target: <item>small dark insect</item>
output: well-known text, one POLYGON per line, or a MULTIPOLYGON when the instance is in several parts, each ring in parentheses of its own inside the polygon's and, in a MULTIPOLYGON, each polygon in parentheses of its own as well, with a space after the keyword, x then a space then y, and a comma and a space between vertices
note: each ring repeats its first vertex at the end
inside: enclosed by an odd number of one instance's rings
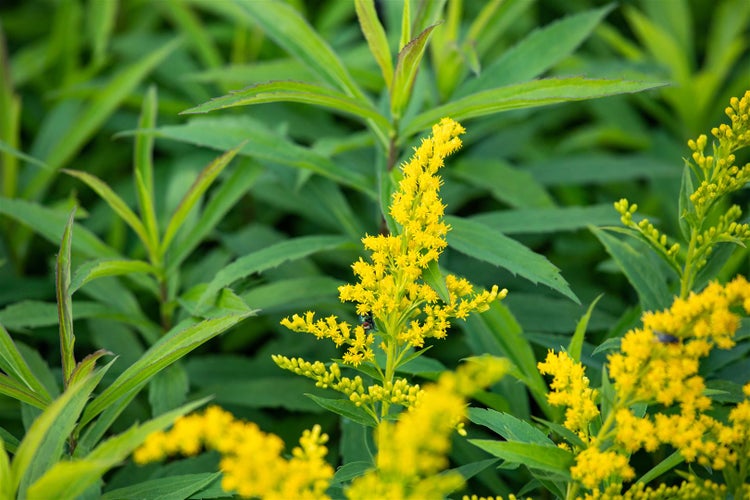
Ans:
POLYGON ((658 331, 654 331, 657 341, 664 344, 674 344, 678 343, 680 339, 673 335, 658 331))
POLYGON ((367 332, 374 329, 375 327, 374 321, 371 313, 367 313, 359 316, 360 323, 364 330, 367 332))

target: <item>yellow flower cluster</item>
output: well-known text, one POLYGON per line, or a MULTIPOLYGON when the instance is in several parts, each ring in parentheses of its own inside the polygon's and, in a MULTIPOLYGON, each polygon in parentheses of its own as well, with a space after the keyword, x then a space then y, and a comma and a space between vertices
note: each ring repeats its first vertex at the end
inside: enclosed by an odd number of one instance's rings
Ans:
MULTIPOLYGON (((392 198, 390 213, 400 229, 400 234, 365 236, 362 240, 364 246, 371 254, 370 262, 361 258, 351 266, 359 283, 343 285, 339 289, 341 302, 357 302, 356 310, 359 315, 372 315, 373 322, 387 347, 389 343, 398 347, 397 357, 412 347, 422 348, 426 338, 444 338, 451 318, 465 319, 471 312, 486 310, 492 301, 503 298, 507 292, 495 286, 489 291, 475 292, 468 281, 451 276, 445 278, 450 302, 443 303, 435 290, 421 279, 426 267, 435 262, 447 244, 445 238, 449 228, 443 221, 444 208, 439 195, 441 180, 437 173, 444 163, 444 158, 461 147, 460 134, 464 133, 463 127, 452 119, 445 118, 433 127, 431 137, 424 139, 409 162, 402 166, 403 176, 392 198)), ((283 325, 295 331, 312 333, 319 338, 329 338, 338 346, 349 345, 343 362, 356 366, 365 361, 373 361, 373 335, 360 325, 355 327, 334 317, 315 321, 313 312, 307 312, 303 317, 298 315, 282 320, 283 325)))
POLYGON ((329 388, 345 394, 357 406, 364 406, 369 410, 377 401, 409 407, 415 404, 423 392, 418 384, 410 384, 405 378, 397 378, 392 381, 386 381, 382 384, 371 384, 365 387, 363 379, 358 375, 352 378, 342 376, 340 368, 337 363, 331 363, 327 368, 324 363, 317 361, 312 363, 300 358, 290 358, 279 355, 272 355, 273 361, 281 368, 315 380, 317 386, 325 389, 329 388))
POLYGON ((134 452, 134 460, 140 464, 157 461, 174 454, 195 455, 204 448, 217 450, 221 455, 222 489, 245 498, 263 498, 267 500, 285 500, 291 498, 303 500, 327 499, 326 491, 334 472, 332 467, 325 461, 327 435, 321 433, 321 428, 317 425, 303 433, 298 446, 293 449, 291 458, 287 459, 282 456, 284 442, 277 436, 262 432, 255 424, 237 420, 229 413, 215 406, 211 406, 204 413, 185 416, 178 419, 170 431, 152 433, 140 448, 134 452))
POLYGON ((328 338, 332 340, 337 347, 348 345, 348 349, 343 358, 344 362, 356 366, 365 361, 373 361, 374 355, 371 347, 374 340, 373 333, 367 333, 362 325, 352 326, 346 322, 339 322, 335 316, 330 316, 325 319, 314 320, 315 313, 308 310, 303 317, 296 314, 291 319, 285 318, 281 321, 282 325, 296 332, 304 332, 311 333, 319 339, 328 338))
POLYGON ((554 378, 550 386, 552 390, 547 396, 549 403, 555 406, 566 406, 565 421, 563 426, 576 433, 584 440, 589 436, 588 424, 600 414, 595 402, 599 392, 589 387, 589 380, 585 375, 583 365, 574 361, 567 353, 561 352, 556 354, 550 349, 544 362, 538 363, 538 368, 541 374, 553 374, 554 378))
MULTIPOLYGON (((709 480, 700 481, 695 476, 691 477, 677 485, 669 486, 663 483, 655 488, 647 486, 643 483, 638 482, 634 484, 624 493, 620 493, 620 486, 615 483, 603 491, 596 489, 582 497, 583 500, 714 500, 727 498, 727 489, 725 485, 717 484, 709 480)), ((750 484, 745 489, 745 494, 750 493, 750 484)))
MULTIPOLYGON (((723 423, 707 413, 711 406, 711 400, 705 393, 705 382, 699 373, 700 359, 706 357, 714 347, 729 349, 735 345, 734 336, 740 324, 738 310, 750 315, 750 283, 741 275, 724 286, 712 282, 701 293, 692 293, 684 299, 676 298, 669 309, 657 312, 648 312, 643 315, 643 327, 631 330, 622 338, 620 351, 609 356, 607 366, 615 392, 612 408, 595 435, 591 436, 589 423, 599 414, 595 404, 598 393, 590 387, 582 365, 573 361, 566 353, 549 353, 545 361, 539 364, 540 373, 554 375, 548 399, 551 404, 567 406, 565 426, 582 437, 585 446, 575 449, 576 459, 570 475, 587 489, 595 491, 603 481, 620 485, 635 476, 628 462, 629 455, 641 449, 652 452, 664 444, 675 447, 688 462, 694 461, 717 470, 739 463, 739 475, 744 477, 746 465, 750 463, 750 399, 736 405, 729 413, 727 422, 723 423), (660 404, 664 411, 657 409, 641 416, 635 414, 634 404, 660 404), (679 411, 672 411, 672 406, 678 406, 679 411)), ((743 390, 750 397, 750 383, 743 390)))
POLYGON ((748 117, 748 110, 750 106, 750 90, 741 99, 735 98, 730 99, 730 105, 725 111, 731 121, 731 125, 723 124, 712 129, 712 133, 719 141, 719 145, 713 147, 713 154, 706 156, 704 152, 707 144, 707 137, 703 135, 699 136, 697 140, 690 140, 687 145, 693 150, 692 159, 702 172, 701 183, 690 198, 699 214, 704 213, 719 197, 742 188, 750 179, 750 162, 741 167, 734 164, 736 159, 733 152, 741 148, 750 145, 750 121, 748 117))
POLYGON ((376 459, 376 468, 355 479, 345 493, 348 498, 366 500, 377 498, 426 500, 443 498, 463 484, 463 477, 458 472, 437 474, 448 465, 447 454, 450 449, 450 435, 466 417, 466 398, 471 394, 495 382, 507 373, 509 366, 506 360, 487 356, 469 359, 454 372, 444 372, 435 384, 426 387, 421 398, 411 409, 401 414, 396 422, 383 421, 377 427, 378 453, 376 459))

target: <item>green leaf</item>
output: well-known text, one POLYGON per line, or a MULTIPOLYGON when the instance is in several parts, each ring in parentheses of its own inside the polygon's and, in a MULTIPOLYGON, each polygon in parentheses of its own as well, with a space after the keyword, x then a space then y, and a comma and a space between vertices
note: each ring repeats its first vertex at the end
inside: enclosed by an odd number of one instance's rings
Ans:
POLYGON ((667 274, 666 268, 647 245, 634 236, 628 242, 619 239, 600 228, 591 227, 590 229, 599 240, 635 289, 638 295, 641 306, 644 311, 653 311, 662 309, 670 305, 673 295, 667 283, 675 277, 667 274))
POLYGON ((244 380, 237 377, 208 384, 201 384, 201 394, 211 394, 217 404, 235 407, 252 408, 279 408, 295 412, 322 413, 321 407, 302 395, 314 384, 309 380, 298 376, 256 376, 249 380, 244 380))
POLYGON ((438 265, 437 261, 431 261, 427 267, 423 269, 422 278, 426 284, 430 286, 438 295, 443 302, 450 303, 450 298, 449 291, 445 282, 445 278, 438 265))
POLYGON ((70 288, 70 268, 72 232, 76 208, 74 207, 69 216, 68 222, 65 227, 56 264, 56 293, 59 322, 59 338, 64 386, 67 386, 75 366, 74 348, 75 338, 73 327, 72 304, 70 288))
POLYGON ((577 323, 575 331, 570 341, 567 352, 575 362, 580 362, 581 355, 584 337, 590 319, 594 309, 599 300, 605 295, 602 293, 593 300, 586 312, 577 323))
POLYGON ((113 189, 103 181, 95 176, 85 172, 74 170, 65 169, 62 171, 81 180, 97 193, 113 210, 118 216, 130 226, 149 251, 150 255, 154 255, 154 249, 151 245, 150 239, 145 227, 139 218, 113 189))
POLYGON ((477 408, 469 408, 468 413, 468 417, 471 422, 487 427, 508 441, 527 443, 531 443, 548 446, 554 446, 554 442, 549 439, 544 433, 526 421, 509 414, 489 409, 477 408))
MULTIPOLYGON (((46 326, 59 326, 59 318, 56 304, 52 303, 36 301, 23 301, 8 306, 0 312, 0 322, 14 330, 22 330, 28 328, 34 328, 46 326)), ((111 318, 129 324, 148 328, 149 320, 139 313, 135 314, 129 311, 118 311, 107 305, 96 302, 77 302, 73 316, 74 320, 89 318, 111 318)))
MULTIPOLYGON (((421 62, 426 44, 432 31, 438 25, 435 24, 427 28, 405 46, 399 52, 392 84, 390 88, 391 100, 391 114, 396 119, 400 118, 404 109, 408 103, 411 95, 413 84, 421 62)), ((431 123, 422 129, 428 128, 431 123)))
POLYGON ((470 217, 470 220, 476 221, 486 225, 496 231, 506 234, 545 234, 563 231, 573 231, 586 228, 590 225, 613 225, 619 223, 619 216, 612 208, 612 203, 597 205, 559 207, 553 208, 526 208, 486 212, 470 217))
POLYGON ((392 83, 394 70, 389 46, 385 30, 380 21, 376 12, 374 0, 355 0, 354 5, 361 29, 371 52, 381 70, 385 83, 386 88, 390 88, 392 83))
POLYGON ((229 211, 250 189, 256 182, 264 170, 258 165, 247 165, 247 161, 243 163, 238 162, 221 185, 213 191, 213 195, 203 209, 198 219, 185 237, 178 238, 171 250, 167 274, 172 274, 190 254, 211 232, 229 211))
POLYGON ((71 375, 69 383, 74 383, 80 380, 87 378, 93 371, 95 369, 97 360, 106 355, 112 355, 113 353, 104 349, 100 349, 86 356, 77 364, 71 375))
POLYGON ((376 420, 362 408, 357 406, 352 402, 347 400, 324 398, 309 394, 305 395, 323 408, 358 423, 369 427, 373 427, 377 425, 376 420))
POLYGON ((157 499, 164 500, 180 500, 189 498, 215 481, 221 478, 221 472, 215 473, 201 473, 177 475, 144 481, 140 483, 110 491, 101 496, 101 500, 117 500, 127 498, 157 499))
POLYGON ((637 482, 646 484, 658 477, 673 469, 678 465, 684 462, 685 460, 679 451, 675 451, 641 476, 637 482))
POLYGON ((138 446, 143 443, 149 434, 163 429, 174 422, 176 418, 183 415, 205 403, 206 399, 190 403, 142 424, 136 424, 124 432, 102 443, 84 458, 67 461, 59 462, 52 467, 29 488, 29 498, 47 499, 78 498, 92 485, 97 483, 108 470, 124 461, 138 446))
POLYGON ((647 179, 651 180, 676 179, 679 174, 673 164, 650 156, 638 154, 617 156, 598 154, 585 154, 563 157, 558 157, 528 166, 527 169, 537 181, 546 186, 560 186, 609 183, 626 180, 647 179))
POLYGON ((136 273, 143 273, 153 275, 157 274, 156 269, 150 264, 144 261, 134 260, 96 259, 84 263, 77 268, 71 282, 69 289, 71 294, 78 290, 84 285, 98 278, 136 273))
POLYGON ((457 90, 456 98, 488 89, 521 82, 536 78, 568 56, 589 36, 600 22, 613 9, 613 3, 601 8, 575 14, 556 21, 534 31, 511 48, 503 52, 501 57, 485 68, 480 76, 468 81, 457 90))
POLYGON ((12 379, 22 384, 32 392, 43 404, 51 402, 51 396, 40 380, 36 376, 30 368, 13 341, 6 329, 0 323, 0 369, 8 375, 12 379))
POLYGON ((579 304, 579 300, 559 273, 559 269, 549 262, 544 256, 535 253, 516 241, 509 238, 487 226, 478 222, 448 215, 444 220, 452 227, 447 236, 448 245, 453 248, 467 255, 506 269, 527 279, 533 283, 542 283, 579 304))
POLYGON ((12 464, 13 489, 17 491, 20 498, 25 498, 28 487, 32 484, 56 463, 62 454, 65 441, 70 437, 83 408, 92 392, 111 365, 111 363, 87 378, 69 386, 62 395, 49 405, 45 411, 36 419, 27 432, 17 451, 12 464))
POLYGON ((264 32, 280 46, 302 62, 325 82, 355 97, 364 97, 364 95, 341 62, 337 55, 326 42, 291 5, 281 2, 216 2, 212 0, 192 0, 192 2, 226 16, 233 22, 241 21, 254 28, 256 22, 264 32))
POLYGON ((522 464, 529 468, 548 472, 569 480, 570 476, 569 469, 573 462, 573 453, 553 445, 545 445, 507 441, 502 442, 490 440, 469 439, 469 442, 493 455, 512 463, 522 464))
POLYGON ((514 168, 505 162, 470 158, 458 162, 452 171, 460 178, 481 189, 488 189, 496 199, 513 207, 524 208, 539 208, 554 207, 555 203, 547 191, 528 171, 514 168))
POLYGON ((51 167, 44 162, 21 151, 13 147, 4 141, 0 139, 0 151, 25 161, 31 164, 44 169, 51 170, 51 167))
POLYGON ((458 121, 515 109, 531 108, 554 104, 643 91, 664 86, 663 82, 644 82, 624 80, 590 79, 579 77, 566 77, 535 80, 479 92, 430 109, 418 115, 404 125, 402 136, 407 137, 426 129, 447 115, 458 121))
POLYGON ((198 106, 185 110, 180 114, 194 114, 235 107, 274 102, 297 102, 319 106, 353 116, 362 118, 366 121, 371 120, 375 123, 383 135, 387 135, 390 128, 390 122, 366 100, 355 98, 317 84, 294 81, 274 81, 256 85, 218 97, 198 106))
POLYGON ((241 257, 219 271, 203 293, 199 302, 201 304, 207 304, 220 289, 254 273, 263 271, 277 266, 287 261, 300 259, 315 253, 339 247, 349 241, 346 237, 334 236, 306 236, 280 242, 260 250, 241 257))
MULTIPOLYGON (((18 199, 0 198, 0 213, 31 228, 38 234, 55 245, 59 245, 68 217, 68 213, 46 207, 36 203, 18 199)), ((119 257, 118 253, 104 243, 93 233, 79 224, 75 224, 76 237, 72 244, 72 249, 90 257, 119 257)))
POLYGON ((44 159, 52 169, 39 171, 28 184, 23 193, 23 199, 33 199, 38 198, 50 182, 55 171, 65 165, 101 127, 125 98, 129 97, 143 79, 147 75, 155 68, 180 44, 180 40, 172 40, 133 64, 125 68, 114 76, 98 91, 85 109, 77 115, 76 119, 73 123, 69 123, 44 159))
POLYGON ((352 169, 338 164, 308 148, 297 145, 285 137, 268 129, 267 124, 247 116, 226 116, 217 118, 196 118, 183 125, 166 126, 158 128, 155 132, 157 136, 221 150, 225 150, 247 139, 247 143, 240 154, 271 162, 311 171, 355 188, 374 198, 370 180, 352 169))
POLYGON ((106 57, 106 52, 109 41, 112 36, 116 22, 119 4, 119 0, 111 0, 104 2, 96 0, 90 0, 87 5, 87 26, 89 33, 91 46, 93 54, 94 65, 103 63, 106 57))
POLYGON ((178 363, 174 363, 156 374, 149 383, 149 392, 148 397, 152 415, 160 415, 179 406, 184 403, 189 389, 189 380, 184 368, 178 363))
POLYGON ((44 409, 49 405, 49 399, 45 400, 45 399, 28 388, 21 382, 9 377, 4 374, 0 373, 0 393, 22 402, 26 403, 37 408, 44 409))
POLYGON ((217 318, 208 319, 187 327, 183 325, 178 325, 165 335, 155 344, 137 361, 123 372, 112 384, 103 391, 88 405, 81 419, 80 427, 82 427, 93 420, 99 414, 119 399, 136 393, 157 373, 212 338, 238 323, 247 317, 250 313, 232 314, 217 318))
POLYGON ((359 461, 353 461, 355 462, 350 462, 338 467, 331 481, 332 484, 338 484, 345 483, 362 475, 366 472, 374 468, 373 462, 359 461))
POLYGON ((684 241, 690 241, 691 226, 697 223, 695 211, 695 207, 689 197, 694 193, 693 174, 690 165, 687 161, 683 169, 680 187, 678 202, 679 227, 684 241))
POLYGON ((172 215, 166 228, 160 247, 158 255, 162 257, 166 254, 175 235, 182 225, 190 212, 203 195, 208 189, 216 178, 224 169, 244 145, 244 141, 243 143, 226 152, 217 158, 204 168, 191 186, 188 191, 183 197, 175 211, 172 215))
POLYGON ((15 497, 12 485, 12 478, 10 464, 10 460, 7 452, 6 452, 4 440, 0 437, 0 498, 5 499, 11 499, 15 497))
MULTIPOLYGON (((158 248, 159 231, 155 208, 153 170, 153 151, 154 139, 152 135, 146 134, 137 134, 135 138, 134 155, 134 176, 136 192, 140 214, 146 229, 150 248, 158 248)), ((153 129, 156 125, 158 106, 156 86, 150 86, 144 97, 138 124, 138 129, 153 129)))

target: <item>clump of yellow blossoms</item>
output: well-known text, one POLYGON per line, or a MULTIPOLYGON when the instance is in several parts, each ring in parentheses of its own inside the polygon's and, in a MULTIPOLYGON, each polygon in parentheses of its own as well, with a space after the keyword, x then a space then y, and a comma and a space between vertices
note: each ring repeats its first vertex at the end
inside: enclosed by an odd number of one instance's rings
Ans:
POLYGON ((375 468, 352 481, 351 486, 344 491, 350 500, 367 500, 377 498, 400 500, 418 500, 441 499, 462 486, 465 480, 458 472, 438 473, 448 465, 447 455, 450 450, 450 435, 466 419, 466 400, 471 394, 492 384, 504 376, 510 368, 506 360, 489 356, 483 356, 469 359, 454 372, 443 372, 436 384, 428 385, 418 403, 400 415, 397 422, 383 421, 377 427, 377 439, 378 451, 375 461, 375 468))
POLYGON ((680 254, 681 244, 671 242, 667 235, 662 233, 646 218, 637 223, 632 219, 638 205, 629 203, 627 199, 621 199, 613 205, 620 214, 622 223, 652 247, 677 274, 680 282, 680 297, 686 297, 693 288, 697 274, 707 263, 716 244, 728 242, 742 244, 750 240, 750 225, 738 222, 742 214, 740 207, 734 204, 728 208, 719 201, 729 194, 742 188, 750 181, 750 163, 740 166, 735 164, 735 152, 750 145, 750 90, 741 99, 733 97, 725 111, 732 125, 723 124, 712 129, 711 134, 719 141, 713 143, 711 153, 706 155, 707 135, 701 135, 695 140, 688 141, 688 146, 693 152, 683 175, 682 211, 679 215, 684 235, 687 240, 687 250, 680 254))
MULTIPOLYGON (((383 421, 378 426, 378 450, 373 469, 355 479, 345 491, 346 497, 352 500, 362 500, 376 498, 425 500, 440 499, 463 485, 463 477, 457 472, 439 474, 448 464, 447 454, 450 450, 450 434, 466 420, 466 400, 472 394, 496 382, 509 371, 508 360, 487 356, 469 358, 454 372, 443 372, 437 382, 426 387, 422 398, 395 422, 383 421)), ((178 418, 170 431, 152 433, 134 455, 134 460, 140 464, 157 461, 174 454, 194 455, 205 449, 213 449, 221 453, 222 489, 245 498, 261 498, 267 500, 324 500, 329 498, 326 493, 334 473, 333 468, 325 461, 327 436, 318 425, 304 432, 289 459, 282 456, 284 442, 277 436, 262 432, 255 424, 236 420, 232 415, 213 405, 204 412, 178 418)))
POLYGON ((211 406, 203 414, 192 414, 177 419, 170 431, 152 433, 140 448, 135 451, 134 460, 140 464, 157 461, 171 455, 195 455, 203 449, 212 449, 221 453, 222 489, 229 492, 235 492, 243 498, 263 498, 268 500, 305 499, 327 499, 325 492, 334 473, 333 469, 324 459, 328 449, 324 446, 329 437, 322 433, 319 425, 305 431, 288 459, 282 456, 284 443, 278 436, 262 432, 256 424, 237 420, 229 413, 216 406, 211 406))
POLYGON ((389 212, 397 226, 391 235, 366 235, 361 241, 371 255, 369 260, 360 259, 351 266, 359 282, 339 287, 340 301, 356 303, 356 313, 366 320, 357 326, 332 316, 317 320, 313 311, 283 319, 281 324, 294 331, 310 333, 320 339, 329 338, 337 347, 346 346, 342 363, 355 367, 367 362, 377 372, 379 381, 366 387, 361 377, 343 377, 337 363, 331 365, 280 356, 272 358, 280 367, 314 379, 318 386, 331 388, 343 393, 356 405, 365 409, 377 421, 388 414, 389 405, 397 404, 408 407, 415 403, 420 393, 420 387, 395 376, 397 368, 430 338, 445 338, 452 318, 465 319, 470 313, 485 311, 491 302, 502 298, 508 293, 494 285, 490 291, 475 291, 467 280, 450 275, 445 278, 447 293, 443 297, 422 278, 425 270, 435 264, 447 244, 445 237, 450 228, 443 220, 444 208, 438 191, 442 182, 438 173, 446 157, 462 146, 459 137, 464 131, 460 124, 446 117, 432 128, 432 136, 424 139, 410 160, 402 166, 403 177, 393 195, 389 212), (375 348, 385 353, 385 367, 375 362, 375 348))
MULTIPOLYGON (((685 460, 723 471, 730 491, 739 491, 750 472, 750 383, 744 387, 745 399, 729 411, 726 421, 722 422, 709 412, 713 403, 707 395, 704 379, 699 373, 700 360, 709 355, 713 348, 730 349, 735 345, 734 336, 740 325, 739 311, 750 315, 750 283, 741 275, 724 286, 712 282, 701 293, 691 293, 686 299, 677 298, 668 310, 643 314, 643 327, 631 330, 622 339, 620 351, 609 356, 607 367, 614 389, 614 399, 600 426, 591 426, 600 415, 596 405, 598 393, 590 388, 582 366, 565 353, 549 353, 545 362, 539 364, 540 372, 554 375, 548 397, 550 404, 567 407, 564 425, 582 439, 582 445, 574 445, 575 463, 570 470, 573 480, 594 493, 591 498, 616 498, 622 483, 634 479, 634 471, 629 464, 629 455, 641 449, 652 452, 664 444, 677 449, 685 460), (645 404, 655 407, 649 413, 637 412, 635 406, 645 404), (605 496, 596 496, 601 491, 607 492, 605 496)), ((644 489, 640 498, 668 498, 662 490, 652 490, 647 496, 644 489)), ((691 483, 682 494, 701 485, 691 483)), ((578 490, 574 484, 569 492, 578 490)))

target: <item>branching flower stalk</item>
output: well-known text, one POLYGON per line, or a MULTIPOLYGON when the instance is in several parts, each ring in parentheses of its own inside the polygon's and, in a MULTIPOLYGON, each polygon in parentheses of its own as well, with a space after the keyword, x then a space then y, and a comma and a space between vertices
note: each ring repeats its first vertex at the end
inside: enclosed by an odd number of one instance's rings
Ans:
MULTIPOLYGON (((629 463, 630 455, 642 449, 651 453, 666 444, 680 452, 686 462, 694 462, 723 472, 727 490, 738 499, 749 493, 746 483, 750 472, 750 383, 744 387, 745 399, 730 410, 724 422, 711 413, 712 401, 705 393, 705 381, 699 373, 700 363, 714 348, 731 349, 735 344, 734 336, 740 325, 738 309, 750 315, 750 283, 741 276, 724 286, 712 283, 699 293, 692 293, 686 298, 677 298, 668 310, 644 313, 643 326, 630 331, 623 337, 620 351, 609 356, 607 369, 613 382, 613 394, 607 396, 611 405, 606 415, 601 415, 596 403, 600 399, 598 391, 591 389, 583 367, 566 353, 549 352, 545 361, 539 364, 540 373, 553 375, 549 403, 566 407, 564 426, 575 433, 581 441, 564 445, 575 454, 567 498, 578 498, 582 487, 590 492, 586 498, 618 498, 623 484, 635 478, 635 472, 629 463), (646 404, 650 412, 643 413, 646 404), (601 425, 594 425, 600 417, 601 425)), ((694 489, 702 487, 696 483, 684 487, 694 489)))
POLYGON ((359 282, 340 286, 339 291, 341 302, 356 302, 356 313, 365 320, 356 326, 333 316, 317 320, 313 311, 283 319, 282 324, 293 331, 311 333, 320 339, 329 338, 339 347, 347 346, 342 360, 344 364, 376 377, 376 382, 367 386, 361 376, 344 377, 337 363, 308 362, 302 359, 274 356, 274 360, 280 367, 315 380, 317 385, 342 392, 358 407, 363 408, 377 423, 389 417, 393 405, 409 407, 415 404, 421 393, 420 387, 396 376, 399 367, 420 353, 428 338, 445 339, 452 318, 465 319, 470 313, 485 311, 491 302, 501 299, 508 293, 494 285, 490 291, 475 291, 467 280, 450 275, 445 278, 446 297, 442 297, 423 277, 428 267, 437 265, 438 258, 447 245, 445 237, 450 228, 443 220, 444 206, 439 195, 441 179, 437 172, 444 164, 444 159, 462 145, 459 137, 464 131, 460 124, 446 117, 433 127, 431 137, 424 139, 410 160, 402 166, 403 176, 393 197, 389 210, 398 227, 389 235, 367 235, 361 240, 371 255, 368 261, 361 258, 351 266, 359 282), (378 348, 384 354, 384 364, 376 362, 375 353, 378 348))
POLYGON ((715 245, 725 242, 743 245, 750 240, 750 225, 737 222, 742 214, 740 207, 734 204, 725 210, 722 201, 730 194, 744 187, 750 179, 750 163, 740 166, 736 165, 735 152, 750 145, 750 90, 740 99, 733 97, 725 111, 731 122, 712 129, 711 133, 719 142, 713 141, 711 154, 706 155, 707 135, 701 135, 695 140, 688 141, 688 147, 693 151, 691 159, 686 161, 687 168, 684 173, 680 219, 684 236, 687 241, 687 250, 681 254, 681 245, 661 232, 645 218, 637 223, 632 218, 638 207, 624 198, 614 204, 623 224, 634 231, 645 241, 677 272, 680 282, 679 297, 684 298, 693 290, 698 272, 706 265, 715 245))

